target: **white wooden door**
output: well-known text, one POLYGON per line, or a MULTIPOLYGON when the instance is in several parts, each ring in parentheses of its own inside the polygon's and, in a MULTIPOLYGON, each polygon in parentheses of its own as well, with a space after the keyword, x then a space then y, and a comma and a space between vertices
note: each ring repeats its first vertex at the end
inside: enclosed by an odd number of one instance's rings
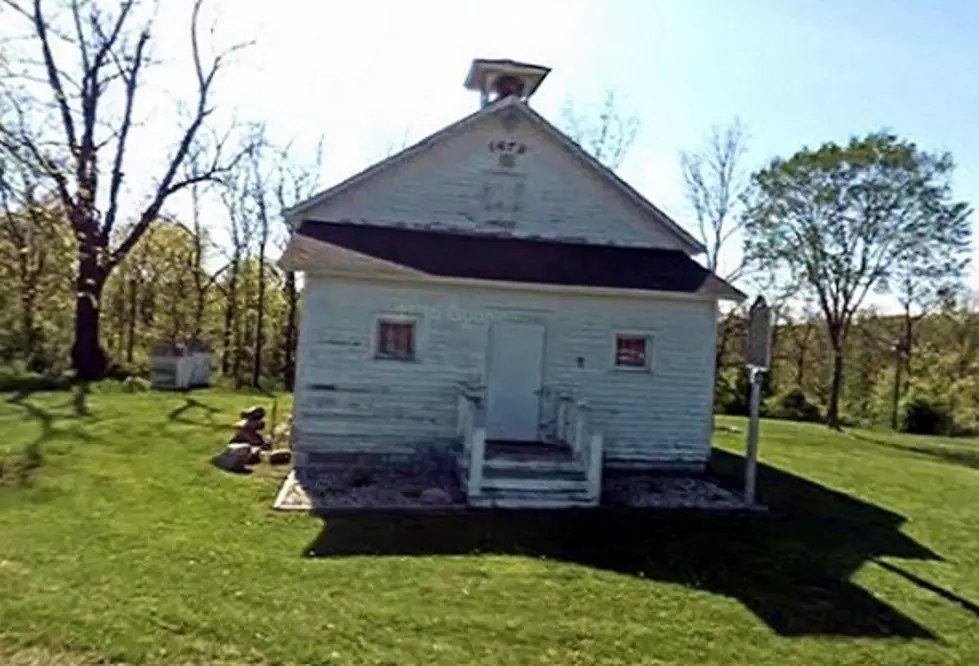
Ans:
POLYGON ((486 423, 488 439, 527 441, 537 441, 538 434, 545 328, 543 324, 510 322, 500 322, 492 325, 489 337, 486 390, 487 408, 486 423))

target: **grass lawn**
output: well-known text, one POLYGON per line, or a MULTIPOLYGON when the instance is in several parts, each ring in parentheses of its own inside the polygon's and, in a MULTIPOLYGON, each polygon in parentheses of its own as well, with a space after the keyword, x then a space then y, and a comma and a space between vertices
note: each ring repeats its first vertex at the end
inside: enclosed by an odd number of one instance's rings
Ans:
MULTIPOLYGON (((762 425, 760 496, 775 509, 767 516, 632 512, 494 513, 448 516, 372 516, 321 518, 270 511, 280 472, 235 476, 211 469, 207 460, 227 438, 237 411, 251 403, 270 404, 270 399, 211 391, 180 394, 93 393, 75 400, 66 392, 0 398, 0 628, 0 664, 176 663, 241 664, 669 664, 781 666, 791 664, 979 664, 979 443, 862 432, 831 434, 816 426, 771 422, 762 425)), ((737 475, 743 434, 718 433, 715 468, 737 475)))

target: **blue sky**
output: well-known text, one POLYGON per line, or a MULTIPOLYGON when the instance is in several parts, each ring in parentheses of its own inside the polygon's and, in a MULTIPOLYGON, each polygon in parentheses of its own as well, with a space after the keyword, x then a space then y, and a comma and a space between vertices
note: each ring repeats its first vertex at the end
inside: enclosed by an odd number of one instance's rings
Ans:
MULTIPOLYGON (((748 167, 826 140, 844 141, 853 134, 887 127, 931 150, 951 150, 958 162, 956 194, 979 208, 979 45, 979 3, 949 0, 493 0, 357 0, 212 0, 212 11, 219 14, 217 37, 222 41, 257 40, 221 79, 219 108, 223 115, 265 119, 279 139, 295 139, 298 147, 310 146, 321 134, 325 140, 324 187, 377 160, 406 135, 415 140, 476 109, 478 97, 461 86, 473 57, 510 58, 547 65, 554 69, 531 103, 546 116, 557 121, 568 99, 581 109, 598 105, 610 89, 642 123, 635 145, 620 169, 621 175, 682 223, 690 222, 681 187, 678 152, 699 146, 712 125, 740 117, 751 134, 748 167)), ((161 80, 168 93, 142 108, 148 123, 141 154, 147 165, 170 142, 168 105, 188 83, 176 62, 161 80)), ((186 53, 186 0, 167 0, 156 30, 161 55, 186 53)), ((979 273, 973 270, 972 285, 979 288, 979 273)))
POLYGON ((279 131, 311 138, 323 133, 326 144, 325 184, 336 181, 381 156, 389 144, 399 143, 406 130, 414 140, 475 109, 478 99, 461 86, 472 57, 506 57, 548 65, 554 69, 531 103, 546 116, 557 120, 569 98, 582 108, 598 104, 607 90, 613 90, 642 123, 638 138, 619 173, 683 223, 687 217, 678 168, 678 152, 699 146, 710 127, 739 115, 751 134, 748 166, 827 140, 845 141, 850 135, 886 127, 932 150, 951 150, 959 163, 956 180, 957 195, 979 206, 979 45, 979 4, 960 1, 845 0, 699 0, 695 2, 638 0, 575 1, 379 0, 351 3, 280 0, 274 3, 240 0, 224 8, 250 6, 255 12, 237 13, 225 30, 255 33, 258 43, 233 75, 235 103, 274 120, 279 131))

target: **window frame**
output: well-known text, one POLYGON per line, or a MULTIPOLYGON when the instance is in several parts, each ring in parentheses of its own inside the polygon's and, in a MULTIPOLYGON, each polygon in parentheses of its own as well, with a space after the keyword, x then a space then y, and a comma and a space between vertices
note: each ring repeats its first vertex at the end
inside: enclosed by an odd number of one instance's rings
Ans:
POLYGON ((411 315, 382 313, 373 316, 370 355, 375 360, 408 363, 417 362, 419 358, 420 332, 420 321, 418 317, 411 315), (409 325, 411 332, 411 356, 399 356, 383 353, 381 349, 382 335, 382 328, 385 324, 394 325, 409 325))
POLYGON ((611 364, 613 370, 617 372, 650 373, 653 369, 653 352, 655 341, 655 336, 650 332, 646 331, 624 330, 615 330, 612 335, 611 364), (640 339, 644 341, 645 361, 643 365, 625 365, 619 363, 619 343, 620 339, 640 339))

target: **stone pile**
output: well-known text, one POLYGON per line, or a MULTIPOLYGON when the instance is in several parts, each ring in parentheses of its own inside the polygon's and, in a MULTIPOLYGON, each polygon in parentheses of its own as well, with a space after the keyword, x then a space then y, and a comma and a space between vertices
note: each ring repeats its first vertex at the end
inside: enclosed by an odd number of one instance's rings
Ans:
POLYGON ((283 465, 291 462, 291 451, 287 449, 273 449, 273 441, 261 432, 265 427, 265 409, 259 406, 253 406, 239 413, 241 420, 235 424, 236 431, 223 451, 212 459, 212 465, 230 472, 241 473, 249 472, 249 466, 261 463, 264 457, 272 465, 283 465))

